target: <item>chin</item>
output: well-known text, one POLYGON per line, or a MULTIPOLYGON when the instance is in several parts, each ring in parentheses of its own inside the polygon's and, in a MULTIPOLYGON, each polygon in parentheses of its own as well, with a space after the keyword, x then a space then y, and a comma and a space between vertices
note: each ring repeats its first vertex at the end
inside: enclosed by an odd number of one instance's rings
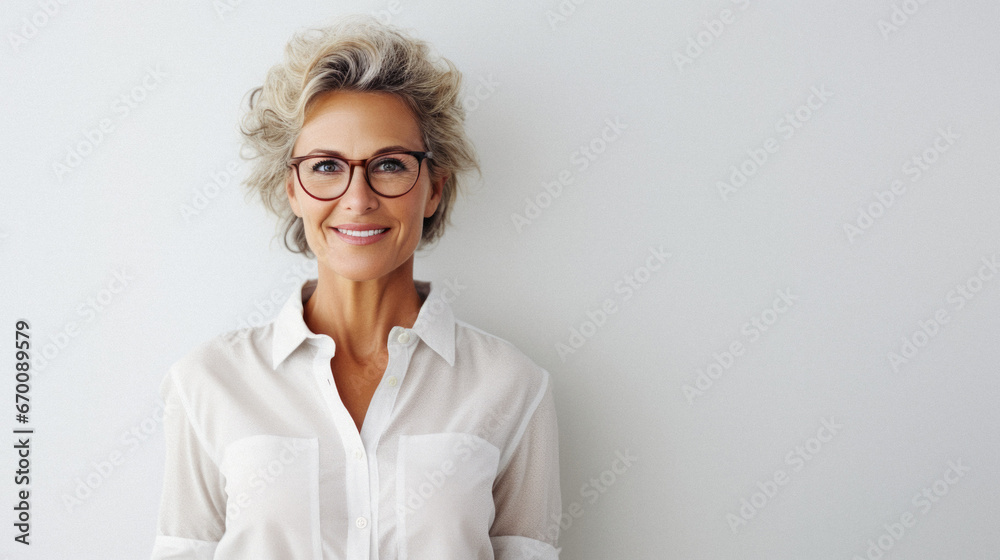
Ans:
POLYGON ((392 270, 380 259, 374 260, 370 258, 338 254, 335 250, 328 248, 322 261, 322 266, 338 276, 354 281, 364 281, 379 278, 387 274, 392 270))

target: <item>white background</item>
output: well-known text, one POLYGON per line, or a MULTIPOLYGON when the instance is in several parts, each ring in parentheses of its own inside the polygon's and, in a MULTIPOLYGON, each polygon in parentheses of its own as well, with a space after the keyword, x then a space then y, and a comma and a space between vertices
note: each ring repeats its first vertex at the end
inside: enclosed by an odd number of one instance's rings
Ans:
POLYGON ((273 240, 274 220, 241 193, 237 125, 244 94, 260 83, 293 32, 347 12, 373 13, 424 38, 465 73, 469 130, 483 162, 483 179, 472 178, 441 243, 416 260, 415 278, 461 284, 456 316, 514 343, 553 374, 559 421, 563 502, 567 513, 561 539, 563 559, 717 559, 996 558, 999 551, 998 342, 1000 279, 982 260, 1000 262, 998 93, 1000 5, 990 0, 943 1, 737 2, 462 2, 458 1, 238 2, 32 2, 4 2, 0 15, 2 198, 0 205, 1 344, 0 409, 0 557, 17 558, 147 558, 155 534, 164 456, 157 389, 170 363, 216 333, 269 320, 297 282, 316 269, 273 240), (28 319, 38 353, 31 389, 31 547, 13 543, 14 322, 28 319), (746 183, 723 194, 719 187, 739 166, 749 171, 746 183), (671 254, 656 270, 642 269, 656 248, 671 254), (553 198, 544 188, 562 174, 568 184, 553 198), (636 457, 629 467, 615 462, 617 453, 636 457))

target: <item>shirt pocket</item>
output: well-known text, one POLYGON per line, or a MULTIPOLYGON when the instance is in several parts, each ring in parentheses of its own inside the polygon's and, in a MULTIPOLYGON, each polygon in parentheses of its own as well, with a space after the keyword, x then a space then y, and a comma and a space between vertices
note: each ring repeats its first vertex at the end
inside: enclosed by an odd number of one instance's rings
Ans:
POLYGON ((220 468, 225 478, 225 490, 227 495, 226 528, 216 552, 216 558, 266 559, 287 558, 321 560, 319 513, 319 477, 318 440, 314 438, 300 438, 269 435, 254 435, 235 440, 226 447, 220 468))
POLYGON ((478 436, 462 433, 434 433, 400 436, 399 443, 396 487, 399 524, 399 556, 401 560, 420 560, 431 558, 438 560, 453 560, 493 559, 489 531, 494 518, 493 484, 497 474, 500 452, 498 448, 478 436))

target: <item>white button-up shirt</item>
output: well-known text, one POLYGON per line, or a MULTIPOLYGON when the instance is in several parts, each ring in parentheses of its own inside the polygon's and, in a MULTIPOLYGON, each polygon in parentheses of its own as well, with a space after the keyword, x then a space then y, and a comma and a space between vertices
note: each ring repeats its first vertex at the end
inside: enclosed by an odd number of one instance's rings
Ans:
POLYGON ((163 494, 152 559, 293 560, 371 559, 392 560, 555 559, 561 511, 557 427, 550 374, 508 342, 454 318, 450 305, 429 282, 413 282, 424 300, 413 328, 394 326, 387 337, 388 366, 371 399, 360 433, 339 395, 330 367, 336 346, 331 336, 312 333, 303 320, 304 305, 317 286, 314 278, 295 291, 273 321, 265 326, 228 332, 201 345, 171 366, 161 386, 165 409, 166 462, 163 494))

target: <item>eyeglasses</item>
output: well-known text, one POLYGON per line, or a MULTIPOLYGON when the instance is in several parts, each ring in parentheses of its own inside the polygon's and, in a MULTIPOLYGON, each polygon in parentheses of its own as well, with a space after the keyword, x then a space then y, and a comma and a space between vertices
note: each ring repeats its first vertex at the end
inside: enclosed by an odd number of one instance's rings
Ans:
POLYGON ((423 159, 432 159, 432 152, 409 151, 378 154, 364 160, 350 160, 329 155, 315 154, 291 158, 288 165, 295 169, 299 183, 305 192, 315 199, 323 201, 333 200, 343 195, 350 184, 355 166, 363 167, 368 185, 379 195, 386 198, 393 198, 401 196, 409 192, 418 181, 423 159))

